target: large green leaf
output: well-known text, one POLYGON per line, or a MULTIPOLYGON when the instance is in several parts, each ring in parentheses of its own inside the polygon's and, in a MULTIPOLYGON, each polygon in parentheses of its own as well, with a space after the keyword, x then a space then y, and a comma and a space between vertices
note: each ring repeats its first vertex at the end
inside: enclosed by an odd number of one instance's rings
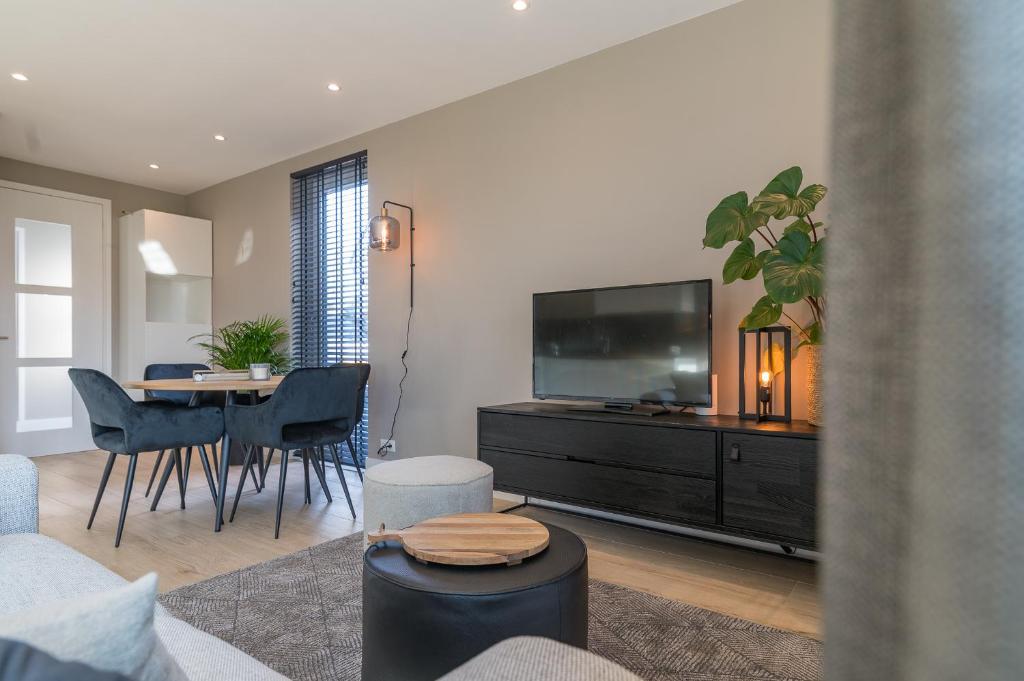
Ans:
MULTIPOLYGON (((785 227, 783 234, 787 234, 793 231, 799 231, 809 235, 812 231, 811 225, 806 218, 798 218, 785 227)), ((814 223, 814 228, 819 228, 823 226, 823 223, 819 221, 814 223)))
POLYGON ((755 329, 769 326, 776 323, 782 315, 782 305, 777 303, 769 296, 764 296, 756 302, 751 311, 741 322, 741 328, 750 329, 755 329))
POLYGON ((776 247, 768 256, 763 267, 765 289, 774 300, 780 303, 794 303, 806 297, 822 295, 824 280, 823 270, 824 238, 813 244, 807 235, 799 231, 793 231, 781 238, 776 247))
POLYGON ((795 350, 797 350, 806 345, 821 345, 823 342, 823 332, 819 323, 815 321, 814 323, 804 328, 806 335, 797 346, 795 350))
POLYGON ((767 224, 768 218, 766 214, 754 211, 748 202, 748 198, 746 192, 739 192, 723 199, 718 205, 708 216, 706 224, 706 235, 703 241, 704 246, 718 249, 732 241, 741 241, 749 236, 759 227, 767 224))
POLYGON ((755 245, 752 239, 748 237, 737 246, 725 263, 723 269, 723 280, 726 285, 738 279, 749 280, 754 278, 760 272, 764 262, 771 251, 767 250, 755 255, 755 245))
POLYGON ((811 231, 811 225, 805 220, 801 218, 798 218, 785 227, 783 234, 784 235, 788 234, 794 231, 798 231, 809 235, 811 231))
POLYGON ((819 184, 808 185, 803 190, 799 189, 803 179, 802 169, 797 165, 778 174, 750 204, 754 211, 765 213, 777 219, 783 219, 787 217, 803 217, 810 213, 825 196, 827 188, 819 184))

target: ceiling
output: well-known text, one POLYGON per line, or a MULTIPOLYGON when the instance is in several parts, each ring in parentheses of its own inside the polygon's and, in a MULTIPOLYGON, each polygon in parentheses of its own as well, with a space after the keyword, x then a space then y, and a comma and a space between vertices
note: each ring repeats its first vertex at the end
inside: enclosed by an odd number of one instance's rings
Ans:
POLYGON ((189 193, 290 157, 512 81, 719 8, 739 0, 532 0, 528 11, 515 12, 508 0, 77 0, 0 0, 0 155, 179 193, 189 193), (20 83, 9 75, 23 72, 30 80, 20 83), (341 85, 337 94, 326 90, 331 81, 341 85))

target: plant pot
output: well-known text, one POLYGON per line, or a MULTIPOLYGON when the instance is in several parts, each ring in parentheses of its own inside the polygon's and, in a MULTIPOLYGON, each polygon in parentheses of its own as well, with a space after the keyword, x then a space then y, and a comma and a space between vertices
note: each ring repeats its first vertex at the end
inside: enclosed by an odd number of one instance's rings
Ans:
POLYGON ((808 345, 803 349, 807 354, 807 396, 808 422, 816 426, 822 426, 824 409, 823 386, 822 346, 818 345, 808 345))

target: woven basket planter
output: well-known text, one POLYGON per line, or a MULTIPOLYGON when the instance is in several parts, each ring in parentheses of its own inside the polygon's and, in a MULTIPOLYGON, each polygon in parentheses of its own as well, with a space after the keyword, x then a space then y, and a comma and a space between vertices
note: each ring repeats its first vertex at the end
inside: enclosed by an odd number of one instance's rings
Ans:
POLYGON ((824 409, 823 386, 822 347, 818 345, 805 346, 804 350, 807 354, 807 390, 808 420, 813 426, 823 426, 823 413, 824 409))

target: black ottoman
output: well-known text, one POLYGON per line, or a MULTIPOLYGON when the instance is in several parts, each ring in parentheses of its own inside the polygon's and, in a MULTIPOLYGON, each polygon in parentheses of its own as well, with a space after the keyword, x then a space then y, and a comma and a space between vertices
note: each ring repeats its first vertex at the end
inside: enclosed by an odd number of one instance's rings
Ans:
POLYGON ((551 538, 546 550, 516 566, 463 567, 420 563, 408 555, 398 542, 382 542, 369 547, 364 556, 362 681, 434 681, 498 642, 519 635, 542 636, 586 649, 588 629, 588 584, 586 547, 578 536, 562 528, 547 525, 551 538))

